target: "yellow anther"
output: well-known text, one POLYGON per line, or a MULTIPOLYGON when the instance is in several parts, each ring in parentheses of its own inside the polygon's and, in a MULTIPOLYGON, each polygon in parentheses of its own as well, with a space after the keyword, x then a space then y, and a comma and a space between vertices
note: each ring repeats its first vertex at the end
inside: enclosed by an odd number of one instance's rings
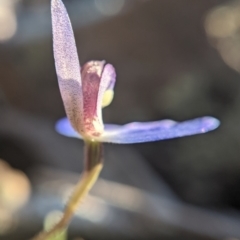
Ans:
POLYGON ((114 91, 112 90, 109 90, 105 91, 102 102, 102 108, 103 108, 107 106, 112 102, 114 95, 114 91))

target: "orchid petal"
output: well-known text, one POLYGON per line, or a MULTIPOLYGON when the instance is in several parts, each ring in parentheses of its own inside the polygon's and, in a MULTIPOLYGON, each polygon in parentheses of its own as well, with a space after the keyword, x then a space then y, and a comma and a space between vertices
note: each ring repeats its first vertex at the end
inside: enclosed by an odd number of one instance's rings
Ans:
POLYGON ((58 120, 55 126, 56 131, 61 134, 68 137, 82 138, 80 134, 75 130, 74 129, 69 121, 69 119, 67 118, 63 118, 59 120, 58 120))
POLYGON ((116 75, 115 68, 110 64, 106 64, 103 71, 101 81, 98 97, 98 104, 99 108, 98 111, 101 111, 100 106, 100 104, 102 108, 107 106, 111 103, 114 96, 114 92, 113 90, 115 85, 116 79, 116 75))
POLYGON ((82 132, 82 92, 81 83, 80 66, 73 32, 71 24, 65 7, 61 0, 52 0, 51 3, 52 27, 53 35, 53 44, 55 64, 60 90, 67 115, 72 125, 77 132, 82 132))
POLYGON ((103 61, 90 61, 83 65, 81 73, 82 78, 83 100, 83 114, 84 128, 84 132, 88 137, 98 136, 102 133, 104 128, 102 120, 102 112, 98 110, 98 97, 101 79, 102 74, 104 67, 105 62, 103 61))
MULTIPOLYGON (((69 137, 73 137, 82 139, 82 136, 77 132, 74 129, 71 125, 68 118, 66 117, 57 121, 55 128, 57 132, 65 136, 69 137)), ((115 129, 120 128, 122 127, 121 125, 111 124, 105 124, 104 127, 106 131, 117 130, 115 129)))
POLYGON ((105 90, 113 90, 115 85, 116 79, 116 75, 115 68, 110 64, 106 64, 103 71, 101 81, 101 87, 104 87, 105 90))
MULTIPOLYGON (((83 65, 81 73, 82 78, 83 100, 83 107, 84 135, 91 137, 97 137, 101 135, 104 129, 102 118, 102 103, 104 94, 107 90, 112 91, 114 86, 116 77, 115 70, 111 64, 106 64, 104 67, 105 61, 90 61, 83 65)), ((111 96, 107 99, 109 105, 111 98, 111 96)))
POLYGON ((148 142, 156 141, 160 140, 176 138, 186 136, 204 133, 215 129, 219 126, 219 122, 217 119, 210 117, 202 117, 204 118, 199 118, 178 123, 171 120, 165 120, 152 122, 140 123, 137 122, 124 125, 122 127, 116 126, 117 127, 110 126, 111 130, 106 130, 101 138, 101 142, 106 142, 126 144, 148 142))
MULTIPOLYGON (((177 122, 170 120, 165 120, 150 122, 135 122, 124 125, 106 124, 104 125, 105 129, 103 135, 95 140, 103 142, 117 143, 126 144, 148 142, 181 137, 204 133, 215 129, 219 126, 220 122, 216 119, 212 117, 204 117, 195 119, 182 122, 177 122)), ((74 137, 81 138, 81 136, 74 131, 71 126, 67 118, 58 121, 56 128, 58 132, 66 136, 70 137, 74 137)))
POLYGON ((111 102, 113 98, 114 94, 113 88, 114 88, 116 80, 116 75, 115 68, 110 64, 106 64, 104 67, 102 74, 99 90, 98 94, 97 107, 98 114, 100 114, 101 111, 102 113, 102 107, 104 107, 108 106, 111 102))
POLYGON ((111 127, 112 129, 108 131, 106 130, 100 140, 104 142, 119 143, 134 143, 149 142, 167 139, 175 138, 197 134, 204 133, 213 130, 219 126, 219 122, 217 119, 210 117, 203 117, 178 123, 171 120, 165 120, 152 122, 140 123, 137 122, 124 125, 120 128, 117 126, 115 129, 111 127))

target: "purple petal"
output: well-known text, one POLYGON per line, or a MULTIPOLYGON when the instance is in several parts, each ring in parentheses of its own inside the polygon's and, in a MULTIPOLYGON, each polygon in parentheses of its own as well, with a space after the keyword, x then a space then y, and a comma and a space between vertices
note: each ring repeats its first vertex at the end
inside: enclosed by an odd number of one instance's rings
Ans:
POLYGON ((110 64, 106 64, 103 71, 101 81, 100 87, 101 87, 105 90, 103 91, 109 90, 113 90, 113 89, 115 85, 116 79, 116 75, 115 68, 110 64))
POLYGON ((52 25, 53 37, 53 45, 55 64, 59 85, 64 105, 67 115, 70 120, 72 125, 76 130, 81 132, 82 122, 81 115, 82 117, 82 94, 81 83, 80 66, 73 32, 71 24, 66 10, 61 0, 52 0, 51 3, 52 25))
POLYGON ((105 131, 103 136, 101 136, 101 141, 106 142, 126 144, 136 143, 149 142, 167 139, 175 138, 192 135, 204 133, 216 129, 220 124, 218 120, 214 118, 210 117, 202 117, 204 118, 199 118, 192 120, 185 121, 180 123, 169 120, 141 123, 132 123, 124 125, 121 127, 116 126, 115 129, 111 124, 110 127, 111 129, 105 131))
MULTIPOLYGON (((113 124, 104 124, 105 129, 104 134, 99 138, 95 139, 102 142, 106 142, 126 144, 157 141, 161 140, 181 137, 204 133, 215 129, 219 126, 220 122, 216 119, 212 117, 204 117, 186 121, 180 123, 170 120, 165 120, 150 122, 143 123, 137 122, 127 124, 122 126, 113 124)), ((56 127, 57 131, 65 136, 81 138, 81 136, 74 131, 69 122, 67 118, 58 121, 56 127)))
POLYGON ((116 75, 115 68, 110 64, 106 64, 104 67, 101 77, 98 93, 97 100, 96 115, 102 118, 102 102, 105 91, 108 90, 113 89, 115 84, 116 79, 116 75))
MULTIPOLYGON (((105 102, 104 106, 103 103, 104 94, 107 90, 111 90, 113 94, 113 89, 115 85, 116 79, 116 75, 115 68, 110 64, 106 64, 104 68, 101 76, 101 80, 99 88, 97 103, 97 114, 101 114, 102 110, 102 108, 107 106, 111 103, 112 99, 112 98, 107 103, 105 99, 104 103, 105 102)), ((112 97, 114 96, 112 94, 112 97)))

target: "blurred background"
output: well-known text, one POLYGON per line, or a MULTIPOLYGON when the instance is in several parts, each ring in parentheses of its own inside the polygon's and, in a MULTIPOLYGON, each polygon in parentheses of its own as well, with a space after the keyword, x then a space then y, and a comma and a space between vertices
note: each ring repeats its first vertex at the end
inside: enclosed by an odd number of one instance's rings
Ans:
MULTIPOLYGON (((168 118, 181 121, 206 115, 210 115, 220 119, 222 125, 217 130, 206 134, 152 143, 129 145, 105 145, 105 165, 98 182, 89 196, 84 202, 69 229, 68 240, 133 239, 240 239, 240 0, 89 0, 64 0, 74 28, 80 60, 82 64, 90 60, 105 60, 115 66, 117 73, 117 81, 113 103, 104 110, 104 122, 122 124, 133 121, 150 121, 168 118)), ((62 210, 72 188, 77 181, 82 170, 83 154, 83 144, 81 140, 67 138, 56 133, 54 129, 55 122, 60 118, 65 116, 54 67, 52 48, 50 7, 50 0, 0 0, 0 216, 0 240, 27 240, 42 228, 44 219, 51 210, 62 210)))

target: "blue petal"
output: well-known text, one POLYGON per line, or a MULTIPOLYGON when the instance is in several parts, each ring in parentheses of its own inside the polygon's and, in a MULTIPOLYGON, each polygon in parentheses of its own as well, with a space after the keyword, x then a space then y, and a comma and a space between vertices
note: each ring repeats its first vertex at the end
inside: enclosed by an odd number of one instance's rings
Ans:
POLYGON ((111 126, 111 130, 106 130, 101 138, 101 142, 106 142, 126 144, 136 143, 149 142, 167 139, 169 139, 192 135, 205 133, 212 130, 216 129, 220 123, 217 119, 210 117, 204 117, 182 122, 181 123, 175 122, 171 120, 166 120, 151 122, 141 123, 137 123, 137 122, 124 125, 120 127, 118 125, 115 129, 111 126))
MULTIPOLYGON (((212 117, 203 117, 195 119, 182 122, 177 122, 170 120, 165 120, 150 122, 141 123, 139 122, 135 122, 124 125, 106 124, 104 125, 105 129, 104 134, 100 138, 96 138, 96 140, 103 142, 117 143, 126 144, 148 142, 181 137, 186 136, 205 133, 215 129, 219 126, 220 122, 216 119, 212 117)), ((81 136, 74 131, 69 122, 67 118, 58 121, 56 127, 57 131, 65 136, 82 138, 81 136)))
POLYGON ((55 127, 56 131, 61 134, 66 136, 71 137, 81 138, 81 136, 74 130, 69 121, 68 118, 63 118, 59 120, 58 120, 55 127))

